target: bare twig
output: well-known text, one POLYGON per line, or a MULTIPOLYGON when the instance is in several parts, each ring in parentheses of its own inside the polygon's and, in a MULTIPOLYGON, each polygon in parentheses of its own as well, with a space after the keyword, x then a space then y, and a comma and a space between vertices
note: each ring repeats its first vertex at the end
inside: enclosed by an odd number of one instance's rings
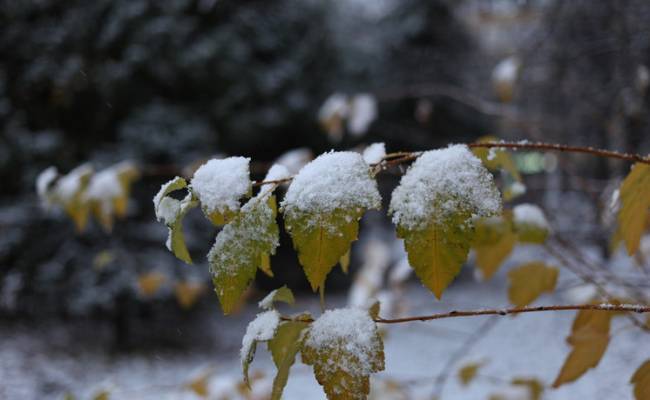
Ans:
MULTIPOLYGON (((414 316, 392 319, 376 318, 374 321, 378 323, 388 324, 392 324, 422 321, 427 321, 451 318, 480 316, 493 315, 504 316, 514 314, 557 311, 574 311, 585 310, 609 312, 621 312, 650 313, 650 306, 643 305, 607 304, 579 304, 577 305, 560 305, 529 307, 523 307, 461 311, 454 310, 450 312, 427 315, 414 316)), ((281 319, 285 321, 297 321, 309 323, 314 321, 310 318, 303 318, 295 319, 282 315, 281 319)))
MULTIPOLYGON (((496 142, 481 142, 466 144, 470 148, 505 148, 515 150, 526 150, 549 151, 589 154, 600 157, 613 158, 633 162, 638 162, 650 165, 650 157, 646 157, 636 154, 626 153, 589 147, 574 146, 551 143, 520 141, 522 142, 511 142, 500 141, 496 142)), ((388 154, 378 163, 370 165, 374 171, 378 172, 389 167, 412 161, 418 158, 424 152, 397 152, 388 154)), ((289 182, 294 178, 292 177, 280 180, 255 182, 253 186, 260 186, 264 184, 273 183, 279 184, 289 182)))

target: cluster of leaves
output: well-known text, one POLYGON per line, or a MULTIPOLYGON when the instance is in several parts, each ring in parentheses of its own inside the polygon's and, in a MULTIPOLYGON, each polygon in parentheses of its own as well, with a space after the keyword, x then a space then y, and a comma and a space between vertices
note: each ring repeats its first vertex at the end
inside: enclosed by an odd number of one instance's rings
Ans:
POLYGON ((115 217, 121 218, 126 215, 131 185, 140 175, 138 168, 130 162, 123 162, 97 172, 89 165, 84 164, 74 169, 61 177, 55 167, 51 167, 45 170, 38 176, 36 184, 37 192, 43 203, 48 208, 57 207, 63 210, 73 220, 78 232, 84 232, 91 214, 106 232, 111 232, 115 217))
MULTIPOLYGON (((272 275, 269 259, 278 245, 277 213, 281 212, 301 264, 313 290, 323 293, 326 277, 338 262, 346 269, 351 243, 357 239, 359 220, 368 209, 378 209, 381 201, 374 176, 388 157, 371 166, 361 155, 351 152, 330 152, 319 156, 292 177, 283 166, 274 165, 262 184, 255 184, 249 179, 248 159, 237 157, 210 161, 198 169, 190 183, 178 177, 163 185, 154 199, 156 215, 169 229, 168 247, 181 261, 192 262, 182 235, 182 219, 188 210, 200 206, 208 220, 217 225, 223 225, 208 256, 213 282, 224 313, 232 313, 258 269, 272 275), (279 185, 292 181, 278 211, 274 191, 279 185), (179 190, 185 191, 180 200, 170 195, 179 190), (254 186, 260 186, 259 192, 252 196, 254 186), (242 206, 241 198, 249 198, 242 206)), ((475 248, 477 263, 485 279, 490 278, 517 244, 543 244, 551 232, 542 210, 526 203, 503 211, 501 197, 488 168, 504 171, 516 184, 521 179, 508 153, 503 148, 474 155, 466 146, 456 145, 422 153, 408 170, 392 195, 390 210, 399 237, 404 240, 409 263, 422 282, 439 298, 457 275, 471 248, 475 248)), ((365 321, 349 322, 343 315, 358 315, 356 309, 331 310, 314 320, 308 313, 284 318, 272 307, 275 300, 294 301, 286 288, 271 293, 260 305, 266 309, 249 326, 242 348, 242 362, 245 377, 258 342, 267 342, 278 369, 272 397, 279 398, 297 354, 301 353, 303 362, 313 366, 317 378, 330 399, 365 398, 368 392, 368 375, 383 369, 383 346, 374 321, 378 319, 378 306, 365 313, 365 321), (350 326, 352 331, 365 324, 371 327, 355 337, 372 337, 372 345, 359 343, 355 352, 348 351, 353 334, 346 338, 343 326, 350 326), (338 323, 319 322, 339 315, 338 323)), ((568 342, 573 348, 554 383, 555 387, 573 381, 598 364, 609 341, 609 323, 614 314, 595 311, 580 311, 577 316, 568 342)), ((637 164, 623 183, 620 196, 619 231, 629 250, 636 250, 647 219, 630 217, 648 211, 647 183, 650 178, 648 165, 637 164)), ((559 269, 534 260, 509 271, 509 299, 515 306, 522 307, 534 302, 541 294, 555 290, 559 269)), ((639 388, 644 381, 638 376, 633 380, 639 388)))
POLYGON ((304 364, 313 366, 316 379, 322 385, 329 399, 364 399, 369 393, 369 375, 384 369, 383 342, 375 321, 379 312, 379 303, 375 303, 369 310, 351 309, 339 309, 327 311, 314 321, 308 312, 283 320, 273 306, 276 301, 281 301, 291 304, 295 301, 289 288, 283 287, 273 291, 260 302, 260 307, 268 310, 259 314, 249 325, 243 340, 241 352, 244 381, 249 383, 248 368, 253 359, 257 344, 265 341, 277 368, 277 373, 273 383, 271 399, 280 399, 288 378, 290 369, 299 353, 304 364))

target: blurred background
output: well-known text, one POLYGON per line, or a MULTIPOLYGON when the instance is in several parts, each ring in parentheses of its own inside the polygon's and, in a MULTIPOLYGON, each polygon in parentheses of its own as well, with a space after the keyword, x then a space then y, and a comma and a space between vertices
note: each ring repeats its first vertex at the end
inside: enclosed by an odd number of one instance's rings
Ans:
MULTIPOLYGON (((648 90, 650 82, 650 3, 643 0, 600 1, 520 0, 274 0, 69 0, 0 0, 0 399, 92 398, 102 394, 118 399, 202 397, 189 383, 206 383, 209 398, 263 398, 273 371, 270 361, 260 361, 258 393, 236 392, 239 345, 247 323, 256 313, 255 303, 271 289, 287 284, 298 293, 299 306, 318 309, 318 296, 310 293, 286 233, 272 262, 275 278, 260 275, 239 314, 224 319, 212 290, 205 258, 217 231, 197 211, 185 219, 185 237, 196 265, 186 266, 165 249, 166 228, 155 220, 151 199, 162 184, 176 175, 187 175, 208 158, 235 155, 251 157, 252 179, 262 179, 269 166, 279 158, 294 166, 330 149, 362 149, 370 143, 384 142, 388 152, 430 149, 491 136, 501 139, 555 142, 646 154, 650 151, 648 90), (133 181, 126 210, 110 231, 93 219, 82 233, 60 207, 46 207, 36 194, 37 175, 52 165, 63 175, 86 162, 98 172, 127 159, 137 166, 139 178, 133 181), (364 98, 346 125, 338 113, 345 98, 364 98)), ((509 204, 534 203, 545 209, 554 233, 571 239, 591 258, 608 262, 617 256, 608 246, 615 222, 608 207, 612 193, 628 171, 629 163, 585 156, 520 152, 513 155, 524 186, 509 204)), ((381 391, 382 398, 429 398, 446 358, 481 321, 467 321, 460 325, 422 326, 423 332, 396 331, 387 347, 387 377, 403 386, 415 379, 408 372, 426 373, 425 382, 392 394, 390 387, 381 391), (404 341, 437 342, 429 356, 407 351, 404 341)), ((511 349, 494 358, 500 371, 519 371, 549 380, 562 363, 570 318, 566 316, 520 317, 522 325, 495 335, 512 337, 511 349), (521 355, 551 340, 557 352, 522 364, 521 355)), ((328 282, 329 306, 345 304, 357 272, 379 254, 392 266, 404 257, 389 221, 382 213, 369 213, 362 223, 361 240, 353 246, 349 276, 336 269, 328 282)), ((504 273, 476 286, 470 264, 448 297, 439 303, 416 282, 406 283, 403 296, 411 311, 506 304, 504 273)), ((606 370, 583 385, 546 394, 547 398, 629 398, 626 374, 618 386, 606 370)), ((314 379, 306 371, 303 378, 290 378, 286 398, 323 398, 314 379)), ((488 380, 473 392, 463 391, 451 376, 444 398, 485 398, 501 384, 488 380)), ((400 173, 388 173, 378 178, 386 206, 400 173)), ((511 256, 520 261, 541 250, 527 247, 511 256)), ((632 346, 620 355, 622 364, 634 353, 632 346)))

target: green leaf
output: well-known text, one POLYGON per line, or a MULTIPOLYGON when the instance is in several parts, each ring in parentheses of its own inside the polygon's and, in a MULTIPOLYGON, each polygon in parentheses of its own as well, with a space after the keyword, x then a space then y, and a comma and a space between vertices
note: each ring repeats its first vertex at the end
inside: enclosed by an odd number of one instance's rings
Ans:
POLYGON ((323 387, 329 400, 366 399, 369 392, 369 374, 384 370, 384 356, 383 343, 375 322, 365 310, 349 309, 328 310, 313 323, 307 332, 301 355, 303 362, 313 366, 316 379, 323 387))
POLYGON ((273 302, 281 301, 291 305, 295 304, 295 299, 293 293, 286 285, 274 290, 267 295, 264 299, 259 302, 259 307, 266 309, 270 309, 274 306, 273 302))
POLYGON ((647 227, 648 215, 650 207, 650 165, 639 163, 635 163, 630 172, 621 185, 619 194, 621 206, 618 216, 619 231, 625 243, 628 254, 633 255, 638 249, 641 236, 647 227))
POLYGON ((449 217, 443 222, 433 222, 423 229, 417 229, 413 230, 398 226, 397 231, 397 236, 403 239, 408 256, 408 260, 423 284, 427 287, 440 299, 443 292, 459 273, 463 263, 467 258, 474 229, 465 222, 472 216, 468 213, 461 212, 449 217))
POLYGON ((277 373, 274 379, 271 400, 281 399, 282 393, 288 380, 290 368, 294 364, 297 353, 301 350, 303 343, 303 332, 309 325, 307 322, 287 321, 280 324, 274 337, 267 344, 268 348, 272 355, 275 364, 277 368, 277 373))
POLYGON ((264 254, 273 254, 279 242, 279 230, 272 209, 269 205, 268 196, 256 196, 247 202, 233 221, 224 227, 217 237, 214 245, 208 255, 208 259, 216 292, 218 296, 224 313, 229 314, 234 310, 244 292, 254 278, 261 259, 264 254))
POLYGON ((357 239, 358 233, 358 222, 364 211, 355 211, 337 210, 325 215, 313 215, 305 213, 297 213, 285 214, 285 224, 292 237, 294 247, 298 253, 298 257, 313 290, 315 291, 323 285, 328 274, 344 255, 349 251, 351 243, 357 239))
POLYGON ((557 268, 547 266, 542 262, 530 262, 509 271, 508 276, 510 280, 509 295, 509 299, 516 307, 523 307, 528 305, 538 298, 542 293, 551 292, 555 289, 559 272, 557 268))
POLYGON ((634 395, 636 400, 646 400, 650 398, 650 360, 647 360, 636 370, 632 377, 630 381, 634 388, 634 395))

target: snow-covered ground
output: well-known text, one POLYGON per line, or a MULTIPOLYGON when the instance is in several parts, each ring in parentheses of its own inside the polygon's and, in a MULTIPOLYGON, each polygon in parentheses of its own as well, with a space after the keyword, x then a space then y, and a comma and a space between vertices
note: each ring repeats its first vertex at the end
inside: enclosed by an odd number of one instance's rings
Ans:
MULTIPOLYGON (((197 395, 184 386, 206 371, 211 371, 208 387, 213 398, 218 399, 234 388, 240 377, 238 346, 247 324, 258 310, 252 304, 237 316, 226 318, 216 314, 203 335, 214 338, 216 345, 209 349, 190 347, 185 350, 112 353, 103 338, 106 332, 89 330, 80 338, 75 326, 42 324, 29 326, 12 324, 0 327, 0 399, 27 399, 62 398, 66 392, 73 393, 77 399, 86 399, 103 389, 109 390, 112 399, 197 399, 197 395)), ((515 394, 509 382, 514 377, 535 377, 547 385, 553 381, 569 351, 565 338, 569 332, 574 312, 556 312, 520 315, 516 317, 471 317, 385 326, 386 370, 375 377, 388 383, 374 382, 377 398, 431 398, 435 380, 451 355, 490 318, 500 319, 491 329, 484 332, 471 350, 453 367, 443 393, 443 399, 486 399, 491 393, 515 394), (457 370, 466 363, 484 362, 477 378, 467 387, 460 386, 457 370), (404 383, 401 396, 393 389, 392 381, 404 383)), ((650 356, 650 350, 645 351, 648 338, 637 330, 626 328, 629 324, 624 318, 614 320, 611 343, 600 365, 577 382, 545 391, 544 399, 632 399, 629 379, 636 368, 650 356)), ((474 309, 506 306, 507 290, 501 271, 495 279, 487 283, 464 281, 452 286, 440 302, 416 282, 407 286, 409 315, 456 309, 474 309)), ((285 393, 285 399, 319 399, 324 397, 308 366, 297 362, 292 370, 285 393)), ((259 393, 269 389, 274 370, 272 362, 264 346, 259 346, 251 372, 260 371, 265 376, 254 383, 254 391, 259 393)), ((317 310, 317 296, 302 296, 294 308, 317 310)), ((539 303, 568 303, 573 301, 564 291, 544 298, 539 303)), ((333 295, 327 299, 329 307, 343 306, 345 298, 333 295)))

